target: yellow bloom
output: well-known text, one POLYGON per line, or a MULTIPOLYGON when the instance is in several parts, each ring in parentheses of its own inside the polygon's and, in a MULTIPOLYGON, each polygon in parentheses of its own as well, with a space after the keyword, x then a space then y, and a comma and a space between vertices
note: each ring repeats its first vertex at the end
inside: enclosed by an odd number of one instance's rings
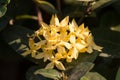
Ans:
POLYGON ((27 52, 22 53, 23 56, 25 56, 29 54, 31 54, 32 57, 36 57, 35 56, 37 52, 37 49, 38 51, 41 47, 41 45, 45 44, 45 41, 40 41, 40 42, 36 44, 32 38, 30 38, 29 41, 29 48, 30 46, 29 50, 25 51, 27 52))
POLYGON ((54 68, 55 65, 57 69, 64 70, 65 70, 65 68, 62 62, 62 60, 66 60, 66 62, 72 62, 73 59, 77 59, 80 53, 89 52, 87 53, 92 53, 93 51, 94 50, 101 51, 102 47, 98 46, 95 44, 91 33, 87 26, 85 29, 84 24, 81 24, 79 27, 77 24, 74 19, 73 19, 71 23, 69 23, 69 18, 68 16, 63 19, 63 20, 59 22, 59 20, 57 16, 55 15, 53 15, 50 21, 50 23, 49 25, 43 22, 41 22, 41 28, 35 32, 34 36, 36 39, 37 37, 39 41, 35 43, 35 41, 34 40, 30 38, 29 43, 29 47, 31 48, 24 53, 22 54, 25 56, 29 54, 32 54, 32 58, 33 57, 37 59, 44 59, 44 62, 48 61, 47 60, 51 62, 47 64, 46 68, 54 68))
POLYGON ((55 65, 58 69, 62 70, 65 70, 65 68, 61 61, 59 61, 62 57, 62 55, 58 53, 54 55, 56 56, 54 57, 52 57, 48 60, 52 61, 45 67, 46 69, 50 68, 54 68, 55 65))

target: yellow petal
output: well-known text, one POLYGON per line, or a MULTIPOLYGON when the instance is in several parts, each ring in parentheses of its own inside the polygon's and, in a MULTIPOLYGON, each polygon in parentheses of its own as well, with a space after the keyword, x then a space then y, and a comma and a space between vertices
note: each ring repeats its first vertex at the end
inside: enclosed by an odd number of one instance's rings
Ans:
POLYGON ((34 57, 36 56, 36 52, 38 52, 36 50, 32 50, 31 52, 31 56, 34 57))
POLYGON ((60 46, 58 46, 57 49, 58 53, 62 53, 60 54, 66 53, 66 51, 64 47, 60 46))
POLYGON ((21 54, 22 56, 26 56, 30 54, 31 52, 31 50, 28 50, 21 54))
POLYGON ((70 32, 74 32, 75 28, 72 24, 69 24, 69 28, 70 32))
POLYGON ((60 23, 60 26, 64 27, 65 25, 65 28, 68 24, 69 20, 69 16, 65 17, 60 23))
POLYGON ((84 23, 82 23, 79 27, 80 30, 84 30, 84 23))
POLYGON ((88 48, 87 46, 87 51, 88 53, 92 53, 93 51, 92 47, 90 45, 88 48))
POLYGON ((52 17, 50 21, 50 25, 54 25, 59 26, 59 20, 56 15, 52 15, 52 17))
POLYGON ((102 48, 104 47, 97 46, 94 42, 93 49, 95 50, 102 51, 102 48))
POLYGON ((55 59, 58 60, 60 60, 62 58, 62 54, 58 53, 55 54, 55 59))
POLYGON ((76 40, 75 35, 71 35, 70 38, 70 42, 73 44, 75 44, 76 40))
POLYGON ((38 59, 42 59, 44 57, 44 53, 40 53, 38 54, 33 58, 38 59))
POLYGON ((77 59, 78 57, 78 50, 74 47, 72 51, 72 54, 73 58, 77 59))
POLYGON ((48 29, 49 27, 49 25, 45 24, 47 23, 41 22, 41 25, 43 29, 48 29))
POLYGON ((76 27, 77 29, 78 26, 75 20, 73 19, 72 21, 72 25, 76 27))
POLYGON ((65 68, 63 64, 59 61, 56 61, 55 64, 56 67, 61 70, 65 70, 65 68))
POLYGON ((76 43, 75 46, 78 50, 81 50, 87 46, 84 44, 76 43))
POLYGON ((64 46, 68 49, 71 49, 72 47, 72 45, 71 44, 67 42, 63 42, 64 46))
POLYGON ((54 18, 55 22, 54 24, 57 26, 59 26, 60 22, 59 24, 59 20, 56 14, 55 16, 55 20, 54 18))
POLYGON ((66 62, 72 62, 73 57, 69 56, 66 57, 66 62))
POLYGON ((55 25, 55 16, 53 14, 50 21, 50 25, 55 25))
POLYGON ((29 38, 29 45, 30 49, 34 49, 34 40, 31 38, 29 38))

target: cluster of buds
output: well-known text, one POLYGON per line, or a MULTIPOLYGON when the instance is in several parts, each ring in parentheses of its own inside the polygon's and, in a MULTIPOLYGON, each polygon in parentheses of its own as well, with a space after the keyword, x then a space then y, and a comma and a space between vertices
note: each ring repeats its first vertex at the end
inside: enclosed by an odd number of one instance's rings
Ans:
POLYGON ((85 52, 92 53, 93 51, 94 50, 101 51, 102 47, 98 46, 95 44, 91 33, 88 27, 84 27, 84 24, 80 24, 82 25, 78 26, 75 20, 73 19, 71 23, 69 23, 69 18, 68 16, 63 19, 63 20, 59 22, 58 16, 54 15, 52 17, 49 25, 43 22, 41 22, 41 26, 34 34, 34 38, 29 38, 29 49, 21 55, 25 56, 29 54, 31 54, 32 57, 36 59, 43 59, 45 63, 48 59, 50 61, 45 68, 54 68, 54 66, 60 70, 65 70, 65 68, 62 62, 64 59, 67 62, 72 62, 73 59, 77 59, 79 55, 80 54, 85 52))

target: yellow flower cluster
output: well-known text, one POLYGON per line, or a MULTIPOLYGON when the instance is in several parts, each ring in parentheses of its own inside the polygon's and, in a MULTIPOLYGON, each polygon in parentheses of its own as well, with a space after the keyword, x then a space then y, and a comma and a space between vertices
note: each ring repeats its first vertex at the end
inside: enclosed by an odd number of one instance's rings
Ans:
POLYGON ((38 39, 35 42, 35 39, 31 38, 29 40, 29 50, 28 50, 21 55, 27 56, 25 55, 31 54, 32 56, 33 57, 37 59, 44 59, 44 62, 48 60, 51 62, 48 64, 47 64, 46 68, 54 68, 54 66, 61 70, 65 70, 65 68, 61 60, 66 60, 66 62, 72 62, 73 59, 77 59, 80 53, 84 53, 85 52, 92 53, 94 49, 95 50, 101 51, 102 47, 98 46, 94 43, 92 35, 87 27, 85 29, 84 24, 83 24, 79 26, 77 24, 74 19, 70 24, 69 22, 69 18, 68 16, 64 18, 60 23, 59 20, 56 15, 53 15, 51 19, 50 23, 49 25, 45 24, 47 23, 41 22, 41 28, 35 32, 34 36, 38 39))

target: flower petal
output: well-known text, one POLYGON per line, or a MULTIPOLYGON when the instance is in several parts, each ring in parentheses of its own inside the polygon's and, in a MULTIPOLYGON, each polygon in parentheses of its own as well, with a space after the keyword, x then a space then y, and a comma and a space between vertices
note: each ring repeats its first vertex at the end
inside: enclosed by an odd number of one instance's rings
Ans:
POLYGON ((56 61, 55 64, 56 67, 61 70, 65 70, 65 68, 63 64, 59 61, 56 61))
POLYGON ((68 25, 69 20, 69 16, 66 17, 60 22, 60 26, 65 27, 68 25))
POLYGON ((35 43, 33 39, 31 38, 29 38, 29 45, 30 49, 34 49, 34 43, 35 43))
POLYGON ((63 42, 64 46, 68 49, 71 49, 72 47, 72 45, 71 44, 67 42, 63 42))
POLYGON ((78 26, 74 18, 72 21, 72 25, 76 27, 77 29, 78 26))
POLYGON ((28 50, 21 54, 22 56, 26 56, 30 54, 31 52, 31 50, 28 50))
POLYGON ((44 57, 44 53, 40 53, 38 54, 33 58, 38 59, 42 59, 44 57))
POLYGON ((78 57, 78 50, 74 47, 72 51, 72 54, 73 58, 77 59, 78 57))
POLYGON ((70 38, 70 42, 73 44, 75 44, 76 40, 75 35, 71 35, 70 38))

